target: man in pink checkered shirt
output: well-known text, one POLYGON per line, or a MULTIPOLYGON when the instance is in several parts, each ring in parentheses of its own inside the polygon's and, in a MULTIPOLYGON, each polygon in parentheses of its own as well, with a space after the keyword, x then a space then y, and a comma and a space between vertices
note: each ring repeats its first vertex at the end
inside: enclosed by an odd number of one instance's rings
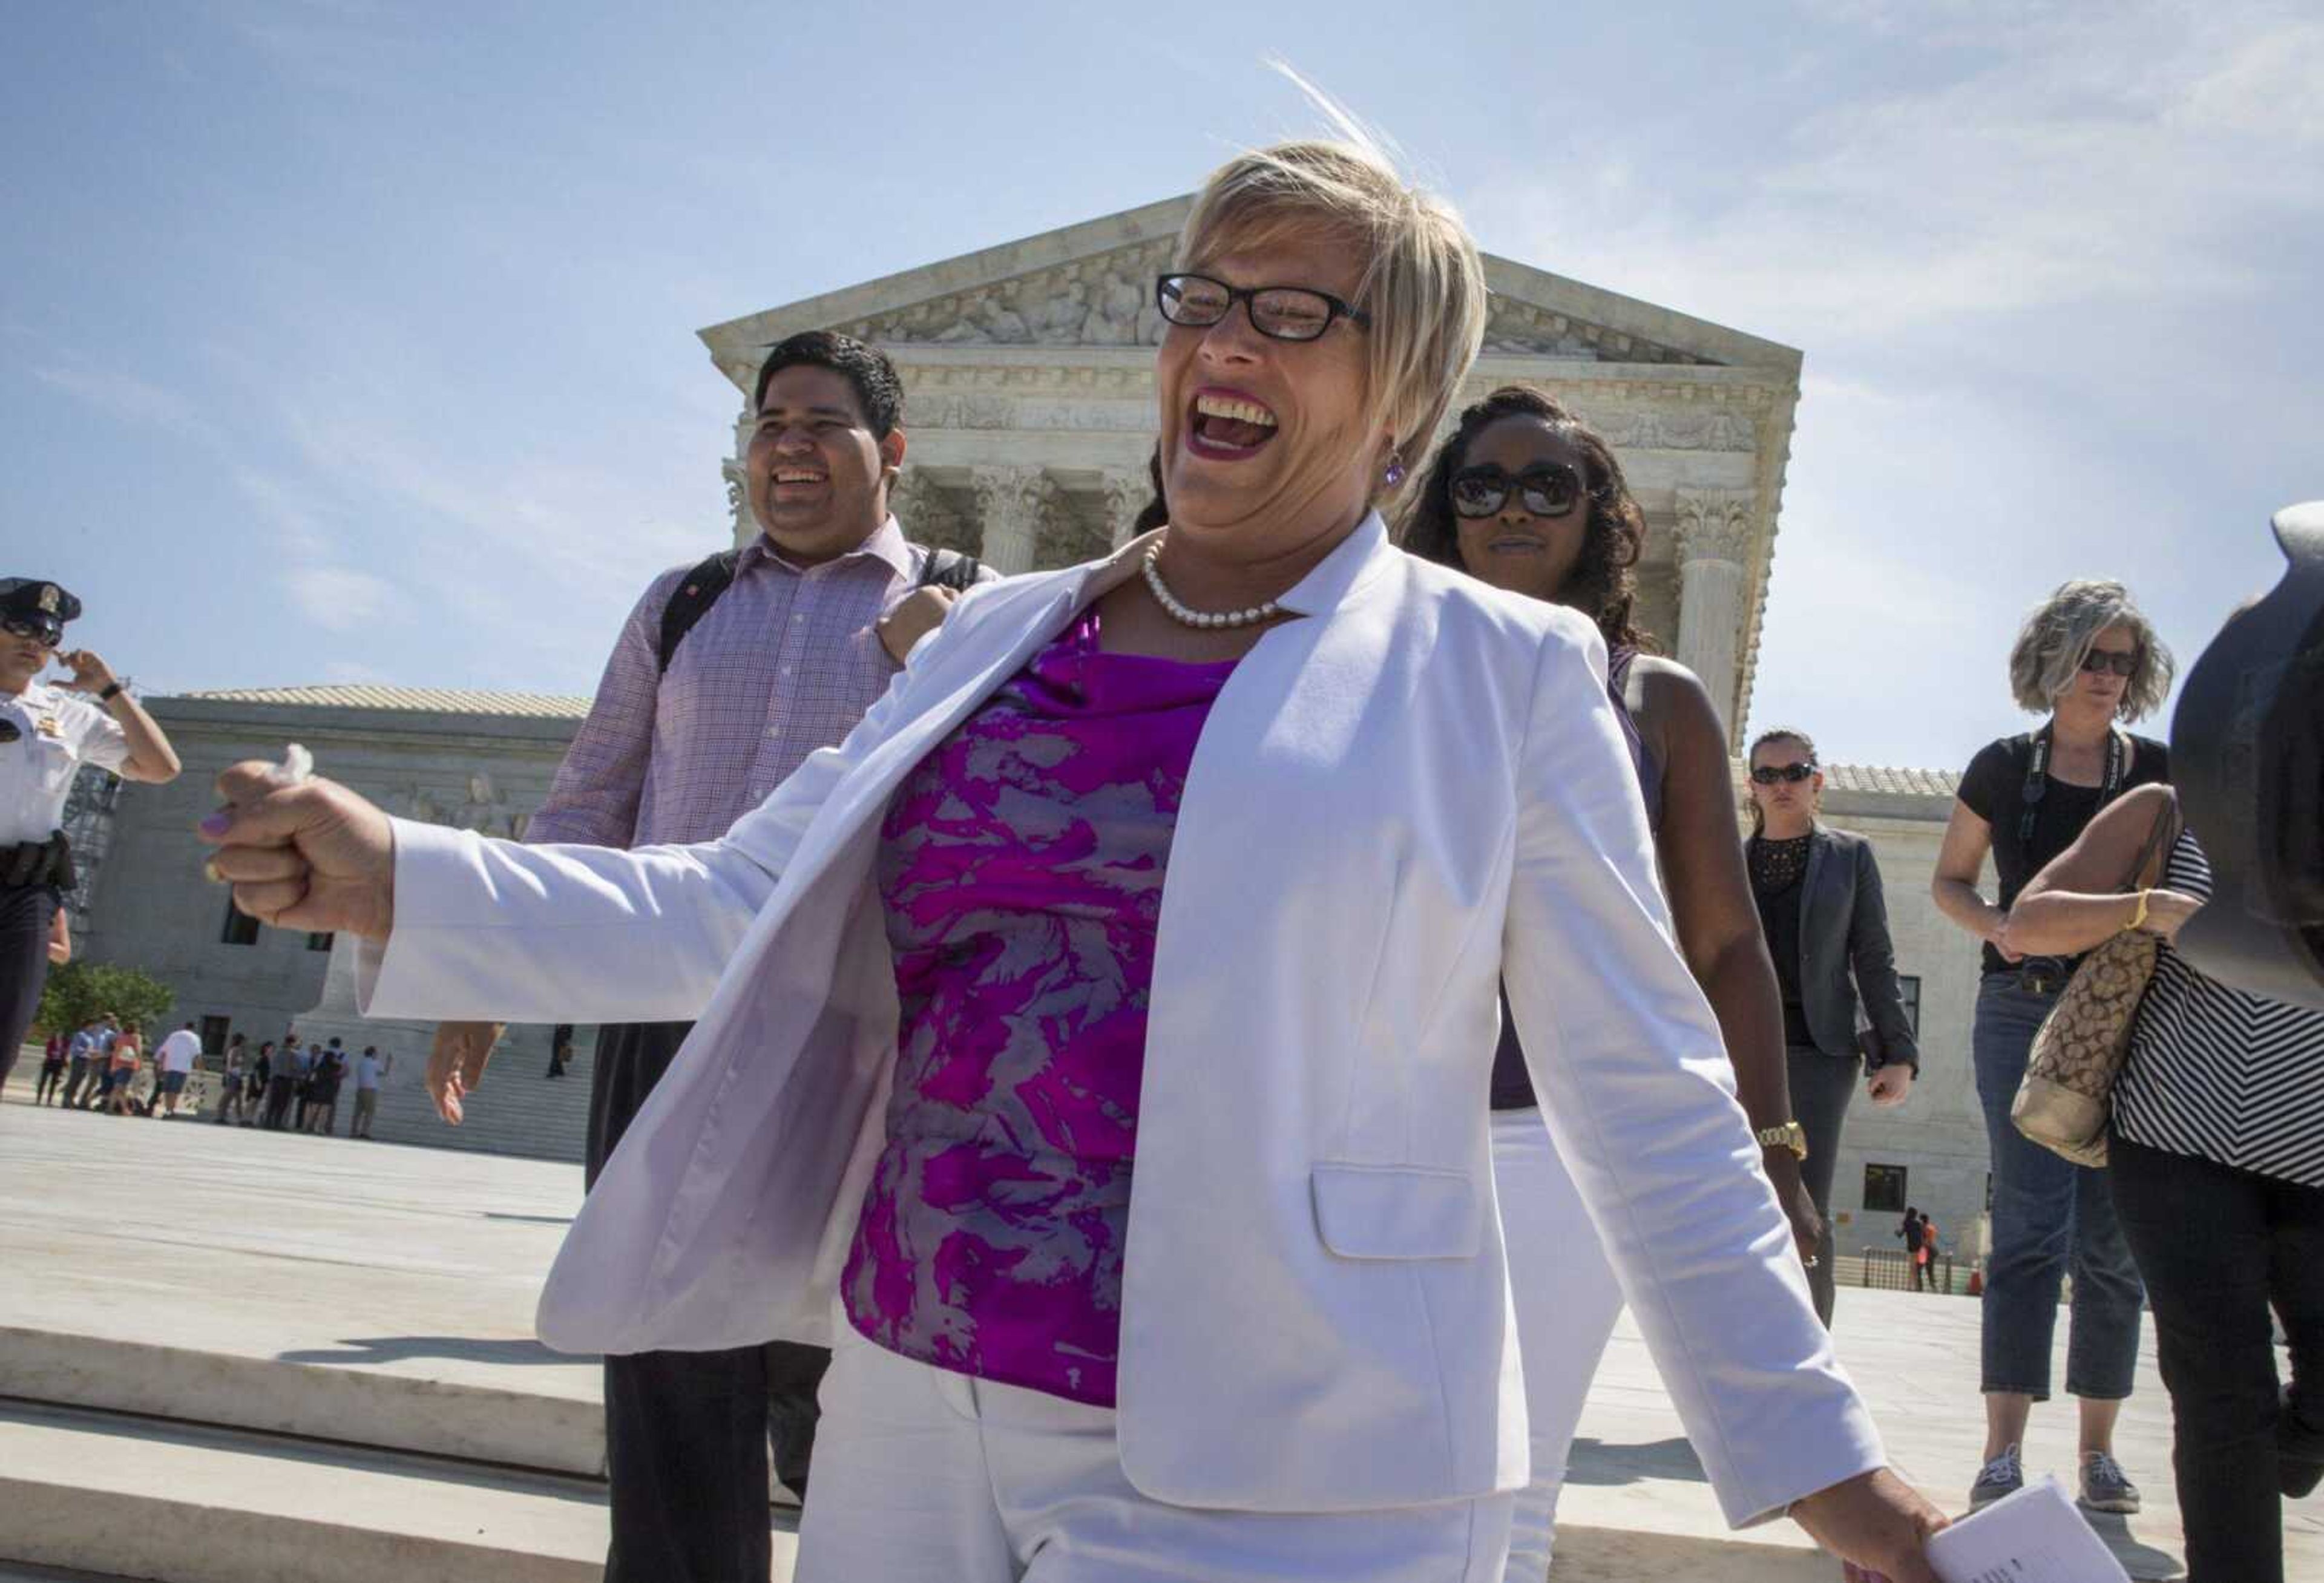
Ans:
MULTIPOLYGON (((815 750, 840 741, 890 685, 911 643, 939 622, 955 593, 928 581, 932 551, 907 541, 886 503, 904 453, 901 382, 883 354, 843 336, 810 331, 779 343, 761 367, 753 400, 758 420, 743 461, 749 505, 762 533, 732 559, 732 581, 719 592, 710 564, 666 571, 649 585, 623 625, 590 710, 525 841, 621 847, 712 841, 762 800, 815 750), (664 662, 673 600, 696 614, 664 662)), ((825 1349, 779 1342, 727 1352, 650 1354, 606 1358, 604 1388, 613 1531, 605 1575, 610 1583, 763 1583, 770 1571, 768 1441, 781 1481, 804 1495, 825 1349)), ((647 1024, 601 1029, 594 1065, 586 1171, 591 1183, 676 1054, 690 1024, 647 1024)), ((498 1029, 487 1024, 445 1024, 428 1077, 446 1119, 456 1123, 498 1029)))

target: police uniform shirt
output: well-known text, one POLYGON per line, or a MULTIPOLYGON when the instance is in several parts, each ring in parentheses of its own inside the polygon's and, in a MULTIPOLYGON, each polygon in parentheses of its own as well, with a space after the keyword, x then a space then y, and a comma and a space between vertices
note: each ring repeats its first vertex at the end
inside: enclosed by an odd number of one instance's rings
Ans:
POLYGON ((16 725, 18 740, 0 744, 0 850, 22 843, 46 842, 60 826, 67 798, 79 765, 90 762, 117 773, 130 756, 124 729, 99 705, 84 696, 35 682, 13 698, 0 694, 0 717, 16 725))

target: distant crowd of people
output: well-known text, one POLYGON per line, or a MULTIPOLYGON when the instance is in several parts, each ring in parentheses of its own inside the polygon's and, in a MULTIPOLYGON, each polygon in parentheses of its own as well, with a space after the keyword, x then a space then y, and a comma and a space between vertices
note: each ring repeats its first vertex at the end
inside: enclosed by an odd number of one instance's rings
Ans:
MULTIPOLYGON (((246 1035, 234 1033, 218 1061, 211 1101, 213 1124, 335 1136, 342 1096, 352 1096, 347 1137, 371 1138, 383 1082, 392 1068, 393 1056, 371 1045, 352 1055, 338 1036, 300 1044, 294 1030, 251 1049, 246 1035)), ((190 1021, 161 1040, 148 1066, 142 1031, 106 1013, 69 1034, 51 1033, 45 1045, 35 1104, 162 1119, 174 1118, 204 1054, 199 1035, 190 1021)))

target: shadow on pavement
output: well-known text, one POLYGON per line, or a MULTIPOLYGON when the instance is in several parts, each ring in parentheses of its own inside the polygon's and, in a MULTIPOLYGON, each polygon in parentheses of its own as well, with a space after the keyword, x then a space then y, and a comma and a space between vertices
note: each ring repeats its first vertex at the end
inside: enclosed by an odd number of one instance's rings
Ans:
POLYGON ((1580 1437, 1572 1443, 1566 1484, 1581 1486, 1623 1486, 1652 1478, 1707 1482, 1707 1477, 1690 1443, 1682 1436, 1661 1440, 1637 1444, 1615 1444, 1580 1437))
POLYGON ((590 1361, 586 1358, 556 1352, 531 1339, 485 1339, 447 1336, 408 1336, 340 1339, 336 1348, 297 1349, 277 1354, 277 1361, 302 1364, 352 1366, 377 1365, 419 1358, 451 1358, 497 1365, 570 1365, 590 1361))
POLYGON ((2082 1511, 2081 1515, 2104 1542, 2132 1578, 2139 1582, 2184 1578, 2184 1568, 2177 1557, 2140 1542, 2130 1531, 2130 1519, 2122 1515, 2082 1511))

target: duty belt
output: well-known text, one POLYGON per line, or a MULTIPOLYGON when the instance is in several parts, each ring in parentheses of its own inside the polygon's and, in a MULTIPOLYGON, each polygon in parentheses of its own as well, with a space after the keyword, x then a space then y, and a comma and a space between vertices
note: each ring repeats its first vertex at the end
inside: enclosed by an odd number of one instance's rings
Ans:
POLYGON ((75 871, 68 838, 60 831, 44 842, 19 843, 12 847, 0 848, 0 885, 14 887, 54 886, 69 890, 75 883, 75 871))

